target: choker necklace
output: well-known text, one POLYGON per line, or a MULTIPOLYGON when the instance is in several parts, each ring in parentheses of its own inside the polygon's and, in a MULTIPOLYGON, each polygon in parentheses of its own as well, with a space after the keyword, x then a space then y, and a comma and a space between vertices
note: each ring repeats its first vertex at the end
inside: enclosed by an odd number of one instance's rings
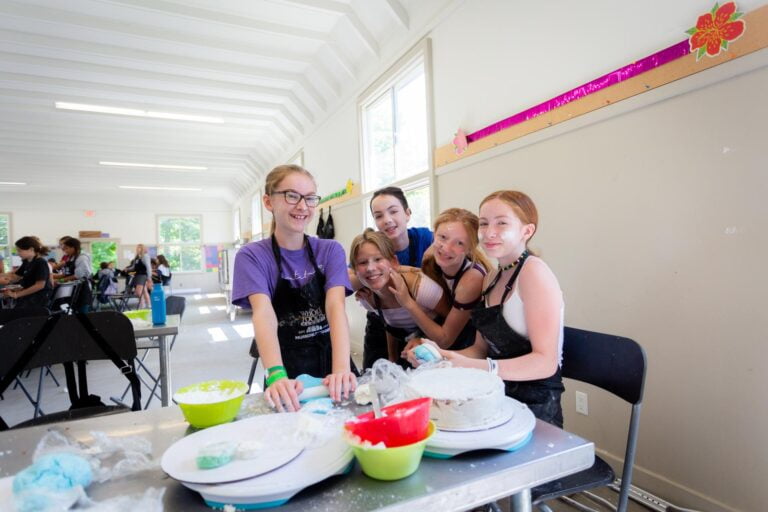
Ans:
POLYGON ((528 250, 525 250, 520 256, 519 258, 512 263, 509 264, 504 266, 499 265, 499 271, 502 272, 509 270, 516 267, 528 254, 528 250))

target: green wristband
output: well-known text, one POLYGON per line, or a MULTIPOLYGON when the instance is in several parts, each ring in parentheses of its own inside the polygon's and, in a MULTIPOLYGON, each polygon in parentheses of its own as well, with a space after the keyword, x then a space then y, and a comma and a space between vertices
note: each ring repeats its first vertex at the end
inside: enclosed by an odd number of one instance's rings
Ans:
POLYGON ((274 366, 267 369, 267 374, 271 374, 276 371, 281 370, 285 371, 285 367, 283 366, 274 366))
POLYGON ((273 384, 277 381, 288 377, 288 376, 285 370, 279 370, 271 374, 267 379, 267 387, 271 386, 273 384))

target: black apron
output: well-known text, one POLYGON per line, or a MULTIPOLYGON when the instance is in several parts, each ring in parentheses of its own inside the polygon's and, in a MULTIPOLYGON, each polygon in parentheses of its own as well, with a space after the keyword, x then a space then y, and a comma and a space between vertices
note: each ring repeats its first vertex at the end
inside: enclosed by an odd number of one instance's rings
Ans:
MULTIPOLYGON (((483 293, 483 301, 472 311, 472 317, 475 327, 483 336, 488 346, 488 356, 495 359, 509 359, 519 357, 532 352, 530 340, 516 332, 508 325, 503 317, 502 308, 524 263, 529 255, 525 252, 507 283, 499 305, 489 307, 485 307, 485 296, 495 287, 501 275, 501 271, 491 284, 483 293)), ((547 378, 529 381, 504 381, 506 395, 525 403, 537 418, 560 427, 564 426, 560 397, 564 389, 559 366, 554 375, 547 378)))
POLYGON ((305 374, 317 377, 324 377, 332 372, 332 352, 330 328, 325 311, 325 277, 318 267, 308 237, 304 235, 304 243, 310 260, 315 270, 314 276, 302 286, 297 288, 291 286, 291 282, 283 277, 280 249, 273 234, 271 240, 274 257, 278 268, 277 282, 272 301, 278 324, 277 332, 283 364, 290 379, 295 379, 298 375, 305 374))
MULTIPOLYGON (((419 337, 423 337, 423 333, 416 327, 410 330, 405 328, 395 327, 389 325, 385 322, 380 299, 378 295, 373 294, 375 306, 384 329, 385 333, 388 333, 398 341, 398 356, 395 362, 405 369, 412 368, 412 365, 405 359, 399 355, 407 344, 406 338, 413 334, 419 337)), ((389 357, 385 335, 385 360, 389 357)))
MULTIPOLYGON (((388 355, 386 335, 387 331, 382 317, 373 312, 368 312, 364 336, 363 369, 371 368, 374 362, 381 358, 388 359, 388 355)), ((410 231, 408 232, 409 242, 409 259, 406 265, 417 267, 417 246, 415 240, 410 231)))
MULTIPOLYGON (((476 333, 476 329, 471 316, 462 330, 457 336, 454 342, 449 348, 449 350, 459 350, 470 347, 474 344, 476 333)), ((461 278, 467 269, 472 268, 471 264, 469 267, 465 266, 466 259, 465 259, 460 269, 453 278, 453 283, 450 291, 449 300, 449 308, 452 308, 455 302, 456 291, 461 278)))

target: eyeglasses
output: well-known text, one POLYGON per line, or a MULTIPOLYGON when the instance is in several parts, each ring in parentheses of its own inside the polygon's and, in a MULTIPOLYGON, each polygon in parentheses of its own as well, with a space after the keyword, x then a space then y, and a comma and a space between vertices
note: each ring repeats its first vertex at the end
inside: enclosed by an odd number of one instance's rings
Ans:
POLYGON ((284 195, 285 201, 289 204, 294 205, 299 203, 303 198, 307 207, 315 207, 319 204, 321 197, 316 194, 302 195, 295 191, 291 190, 286 190, 282 191, 274 191, 272 195, 280 194, 284 195))

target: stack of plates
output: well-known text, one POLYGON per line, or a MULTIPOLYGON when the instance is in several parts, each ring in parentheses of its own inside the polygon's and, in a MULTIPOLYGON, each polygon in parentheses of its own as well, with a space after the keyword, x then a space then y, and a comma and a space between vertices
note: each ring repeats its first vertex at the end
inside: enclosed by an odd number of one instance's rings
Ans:
POLYGON ((278 506, 286 502, 297 493, 307 487, 335 475, 345 473, 350 469, 353 458, 352 450, 341 437, 341 430, 320 446, 306 447, 283 443, 280 449, 268 450, 253 459, 235 460, 219 468, 204 470, 197 469, 196 460, 200 448, 214 442, 225 441, 263 441, 270 447, 269 434, 285 435, 298 429, 300 415, 295 413, 282 413, 257 416, 233 423, 218 426, 194 433, 178 441, 164 453, 161 464, 164 471, 187 487, 201 494, 207 505, 217 508, 230 504, 244 508, 254 509, 278 506))
POLYGON ((525 404, 509 397, 505 397, 504 412, 497 420, 490 424, 459 431, 441 429, 439 425, 437 432, 428 440, 424 456, 436 458, 449 458, 459 454, 475 450, 492 449, 507 451, 514 451, 522 447, 531 439, 536 420, 533 414, 525 404))

